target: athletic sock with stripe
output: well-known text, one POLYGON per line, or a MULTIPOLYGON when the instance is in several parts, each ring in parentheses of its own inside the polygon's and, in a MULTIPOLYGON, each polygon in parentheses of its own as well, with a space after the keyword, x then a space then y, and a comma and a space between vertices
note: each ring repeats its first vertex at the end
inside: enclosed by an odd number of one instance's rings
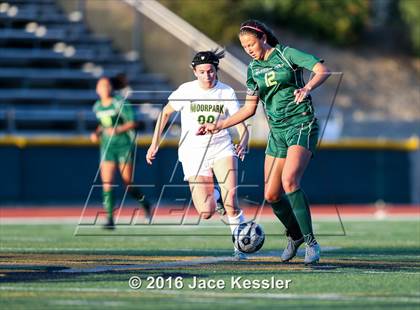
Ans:
POLYGON ((309 207, 309 202, 303 190, 299 189, 287 194, 289 200, 291 205, 297 221, 299 225, 301 233, 305 236, 305 241, 313 241, 314 240, 312 224, 310 208, 309 207))
POLYGON ((108 191, 103 190, 102 194, 103 198, 103 206, 108 215, 108 219, 112 219, 113 217, 114 199, 113 191, 112 189, 108 191))
POLYGON ((294 240, 298 240, 302 238, 302 233, 288 198, 286 195, 282 195, 280 200, 270 203, 274 213, 281 222, 285 227, 289 236, 294 240))

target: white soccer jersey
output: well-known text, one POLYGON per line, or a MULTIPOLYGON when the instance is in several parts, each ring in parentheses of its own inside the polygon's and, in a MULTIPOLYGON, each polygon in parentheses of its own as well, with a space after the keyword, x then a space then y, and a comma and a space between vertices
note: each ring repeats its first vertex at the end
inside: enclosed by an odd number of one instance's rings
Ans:
POLYGON ((196 136, 199 126, 207 122, 212 123, 219 119, 222 120, 236 113, 239 109, 239 105, 234 90, 227 85, 219 81, 216 84, 213 88, 207 90, 200 87, 197 79, 183 84, 168 97, 169 103, 176 111, 181 111, 181 136, 179 150, 179 157, 182 162, 182 153, 192 148, 204 148, 218 145, 227 141, 231 141, 231 137, 227 128, 215 134, 196 136))

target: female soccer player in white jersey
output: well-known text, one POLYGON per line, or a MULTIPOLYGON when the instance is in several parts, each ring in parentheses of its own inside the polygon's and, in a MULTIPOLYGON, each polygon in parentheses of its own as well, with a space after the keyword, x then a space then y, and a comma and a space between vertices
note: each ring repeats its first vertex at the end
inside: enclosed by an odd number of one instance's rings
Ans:
MULTIPOLYGON (((179 110, 181 114, 181 126, 182 130, 178 153, 179 160, 182 164, 184 175, 184 180, 189 182, 193 202, 202 219, 208 219, 214 214, 216 207, 216 200, 213 179, 214 174, 221 189, 223 202, 232 232, 237 225, 245 221, 242 212, 238 206, 236 189, 237 185, 237 158, 244 156, 248 140, 248 132, 244 123, 240 123, 236 126, 240 139, 240 144, 234 147, 230 134, 226 129, 212 135, 195 135, 201 124, 214 122, 234 114, 240 109, 234 90, 218 80, 217 75, 219 60, 224 57, 224 51, 215 51, 203 51, 196 54, 192 62, 193 73, 197 79, 183 84, 168 97, 169 103, 163 108, 156 125, 152 142, 147 152, 146 159, 149 164, 154 160, 158 151, 162 133, 172 113, 179 110)), ((237 259, 245 259, 245 255, 236 250, 233 256, 237 259)))

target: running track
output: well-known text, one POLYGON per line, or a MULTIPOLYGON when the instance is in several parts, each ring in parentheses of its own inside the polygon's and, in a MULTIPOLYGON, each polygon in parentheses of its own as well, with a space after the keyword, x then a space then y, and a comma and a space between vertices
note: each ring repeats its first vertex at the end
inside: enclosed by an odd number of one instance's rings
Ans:
MULTIPOLYGON (((420 219, 420 205, 381 205, 377 206, 373 205, 315 205, 311 207, 312 214, 314 218, 335 218, 339 215, 343 218, 359 218, 370 219, 397 218, 420 219)), ((96 205, 85 209, 81 206, 55 206, 5 207, 0 207, 0 220, 25 219, 50 219, 54 218, 71 219, 79 219, 82 217, 94 217, 105 212, 100 206, 96 205)), ((155 211, 154 216, 163 217, 178 217, 184 214, 187 216, 197 216, 197 213, 193 210, 182 209, 182 206, 174 206, 169 206, 161 207, 155 211)), ((264 217, 272 217, 273 214, 269 205, 259 210, 254 206, 245 206, 243 208, 245 215, 258 215, 264 217)), ((132 206, 128 206, 122 209, 115 209, 116 215, 124 217, 143 214, 142 210, 132 206)))

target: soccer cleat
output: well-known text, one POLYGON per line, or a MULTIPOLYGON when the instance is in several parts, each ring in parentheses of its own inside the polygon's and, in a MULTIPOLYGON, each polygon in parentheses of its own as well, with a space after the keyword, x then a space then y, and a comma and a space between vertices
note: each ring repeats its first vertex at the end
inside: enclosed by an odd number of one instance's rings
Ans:
POLYGON ((247 255, 244 253, 240 251, 235 248, 233 255, 233 259, 238 261, 241 260, 245 260, 247 259, 247 255))
POLYGON ((106 229, 111 230, 115 229, 115 226, 113 218, 111 217, 112 218, 108 218, 107 222, 103 225, 103 228, 106 229))
POLYGON ((318 243, 313 238, 312 242, 306 245, 305 255, 304 264, 307 265, 318 263, 320 259, 320 247, 318 243))
POLYGON ((297 240, 293 240, 290 235, 289 237, 288 235, 288 243, 281 256, 281 260, 282 262, 286 262, 290 260, 296 256, 299 246, 304 242, 304 238, 303 237, 297 240))
POLYGON ((214 189, 215 192, 218 192, 218 199, 216 201, 216 207, 215 211, 221 215, 222 216, 224 216, 226 213, 226 211, 224 207, 223 201, 222 199, 220 190, 216 187, 214 189))

